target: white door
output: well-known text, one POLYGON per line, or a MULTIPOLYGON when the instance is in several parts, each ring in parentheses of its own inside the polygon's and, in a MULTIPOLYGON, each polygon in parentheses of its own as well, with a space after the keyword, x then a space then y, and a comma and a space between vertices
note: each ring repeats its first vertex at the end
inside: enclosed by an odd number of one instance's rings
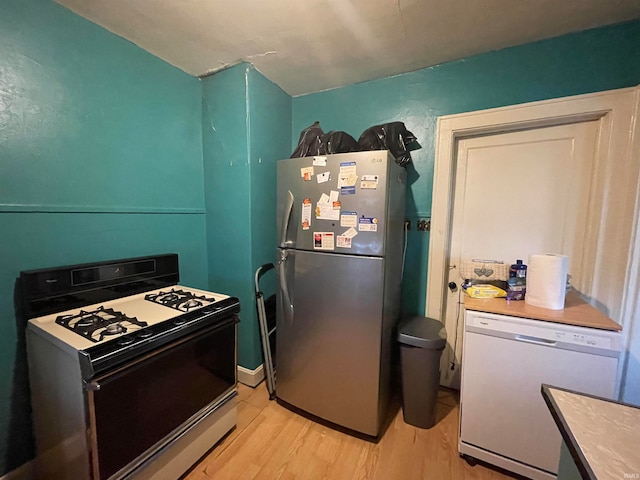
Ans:
POLYGON ((526 265, 529 254, 544 253, 568 254, 573 284, 580 285, 583 244, 588 210, 598 128, 598 121, 586 121, 578 123, 461 139, 457 143, 457 157, 455 169, 447 284, 456 284, 458 288, 445 290, 445 323, 451 347, 443 356, 443 383, 457 388, 459 384, 463 319, 460 266, 464 260, 481 259, 503 261, 507 266, 521 258, 526 265))

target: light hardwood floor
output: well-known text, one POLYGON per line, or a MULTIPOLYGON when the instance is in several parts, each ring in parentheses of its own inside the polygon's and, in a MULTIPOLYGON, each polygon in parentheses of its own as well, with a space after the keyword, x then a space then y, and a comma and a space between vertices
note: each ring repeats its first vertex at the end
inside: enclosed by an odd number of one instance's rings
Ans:
POLYGON ((239 384, 238 426, 227 436, 185 476, 185 480, 269 480, 273 479, 344 480, 513 480, 510 477, 479 464, 474 467, 469 466, 457 453, 458 403, 456 392, 443 389, 439 392, 437 411, 437 424, 429 430, 416 428, 404 423, 399 405, 395 401, 393 409, 398 409, 381 440, 375 443, 345 434, 314 422, 290 411, 274 401, 270 401, 264 382, 255 389, 239 384))

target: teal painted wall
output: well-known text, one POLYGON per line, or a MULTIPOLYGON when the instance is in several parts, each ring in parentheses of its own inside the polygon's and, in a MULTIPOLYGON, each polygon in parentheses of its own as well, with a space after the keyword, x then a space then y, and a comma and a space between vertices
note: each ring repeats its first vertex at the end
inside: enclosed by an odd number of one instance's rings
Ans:
POLYGON ((49 0, 8 0, 3 2, 0 19, 0 370, 0 476, 33 457, 27 372, 22 329, 16 320, 14 310, 14 283, 20 270, 176 251, 180 256, 182 281, 196 287, 207 288, 206 244, 201 131, 201 94, 199 81, 49 0))
MULTIPOLYGON (((600 29, 482 55, 399 76, 292 99, 249 65, 239 65, 200 82, 48 0, 6 0, 0 20, 0 292, 0 476, 33 457, 24 346, 13 308, 14 281, 22 269, 166 252, 179 253, 183 283, 239 295, 243 307, 239 349, 240 364, 252 370, 261 363, 252 276, 260 264, 275 260, 275 161, 289 156, 301 129, 318 119, 326 130, 345 130, 357 137, 367 126, 400 119, 417 135, 423 148, 413 153, 407 214, 411 218, 430 215, 435 119, 440 115, 639 84, 640 78, 640 22, 600 29)), ((403 292, 405 310, 423 312, 428 235, 410 231, 403 292)))
MULTIPOLYGON (((291 124, 292 98, 277 86, 253 69, 249 71, 250 77, 250 155, 252 166, 251 176, 252 238, 252 269, 254 273, 263 264, 276 262, 277 231, 276 210, 276 163, 279 159, 288 158, 291 153, 291 124)), ((276 292, 276 279, 275 270, 264 274, 259 284, 266 297, 276 292)), ((259 335, 256 319, 256 330, 259 335)), ((262 363, 261 356, 258 363, 262 363)))
POLYGON ((242 310, 240 315, 238 352, 239 364, 248 367, 255 362, 254 330, 251 318, 253 295, 251 279, 251 222, 250 191, 251 187, 248 131, 246 65, 239 65, 202 80, 202 110, 205 199, 207 214, 207 237, 209 284, 210 290, 228 293, 239 298, 242 310))
POLYGON ((240 298, 242 308, 238 349, 239 365, 253 370, 262 363, 262 357, 255 304, 254 273, 261 264, 274 261, 275 247, 275 161, 287 153, 290 144, 291 98, 249 65, 241 64, 213 75, 202 80, 203 102, 203 150, 204 154, 209 284, 210 290, 227 292, 240 298))
MULTIPOLYGON (((480 55, 398 76, 293 98, 293 143, 303 128, 318 120, 325 131, 345 130, 356 138, 369 126, 396 120, 401 121, 417 136, 422 149, 412 152, 413 164, 409 169, 409 187, 407 195, 407 217, 413 220, 431 215, 431 208, 436 120, 438 116, 610 89, 633 86, 640 82, 640 21, 592 30, 480 55)), ((416 232, 415 227, 409 234, 406 266, 403 284, 403 305, 406 312, 424 313, 429 234, 416 232)))

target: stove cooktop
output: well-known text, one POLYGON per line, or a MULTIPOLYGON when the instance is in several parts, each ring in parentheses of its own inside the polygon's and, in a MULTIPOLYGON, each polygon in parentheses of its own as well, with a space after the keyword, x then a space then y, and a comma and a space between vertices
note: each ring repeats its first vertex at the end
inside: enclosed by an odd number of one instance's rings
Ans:
MULTIPOLYGON (((172 324, 181 322, 183 317, 191 312, 193 318, 198 318, 200 310, 203 316, 215 311, 217 306, 222 307, 228 303, 229 295, 204 291, 177 285, 117 299, 100 304, 92 305, 35 318, 29 321, 30 328, 39 331, 63 344, 67 348, 82 350, 117 338, 134 336, 143 337, 151 331, 149 327, 169 322, 165 328, 170 329, 172 324)), ((156 333, 164 328, 156 327, 152 330, 156 333)))
POLYGON ((135 325, 139 327, 146 327, 148 324, 126 315, 111 308, 106 308, 100 306, 95 309, 89 310, 82 310, 78 313, 61 315, 56 318, 56 323, 65 327, 94 342, 98 342, 103 340, 108 336, 123 334, 128 332, 127 325, 135 325))
POLYGON ((145 295, 145 300, 166 306, 184 312, 188 312, 216 302, 216 297, 210 296, 200 295, 192 291, 189 291, 178 288, 172 288, 169 290, 162 290, 158 292, 150 293, 145 295))

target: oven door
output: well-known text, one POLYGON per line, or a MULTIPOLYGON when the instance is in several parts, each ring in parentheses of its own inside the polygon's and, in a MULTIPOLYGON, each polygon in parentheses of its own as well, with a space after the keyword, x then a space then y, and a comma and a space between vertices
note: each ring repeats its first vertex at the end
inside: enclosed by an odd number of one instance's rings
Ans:
POLYGON ((161 449, 169 445, 200 420, 217 408, 236 387, 236 317, 230 317, 217 324, 178 340, 124 366, 98 377, 86 385, 90 430, 91 460, 94 479, 105 480, 115 475, 129 473, 161 449))

